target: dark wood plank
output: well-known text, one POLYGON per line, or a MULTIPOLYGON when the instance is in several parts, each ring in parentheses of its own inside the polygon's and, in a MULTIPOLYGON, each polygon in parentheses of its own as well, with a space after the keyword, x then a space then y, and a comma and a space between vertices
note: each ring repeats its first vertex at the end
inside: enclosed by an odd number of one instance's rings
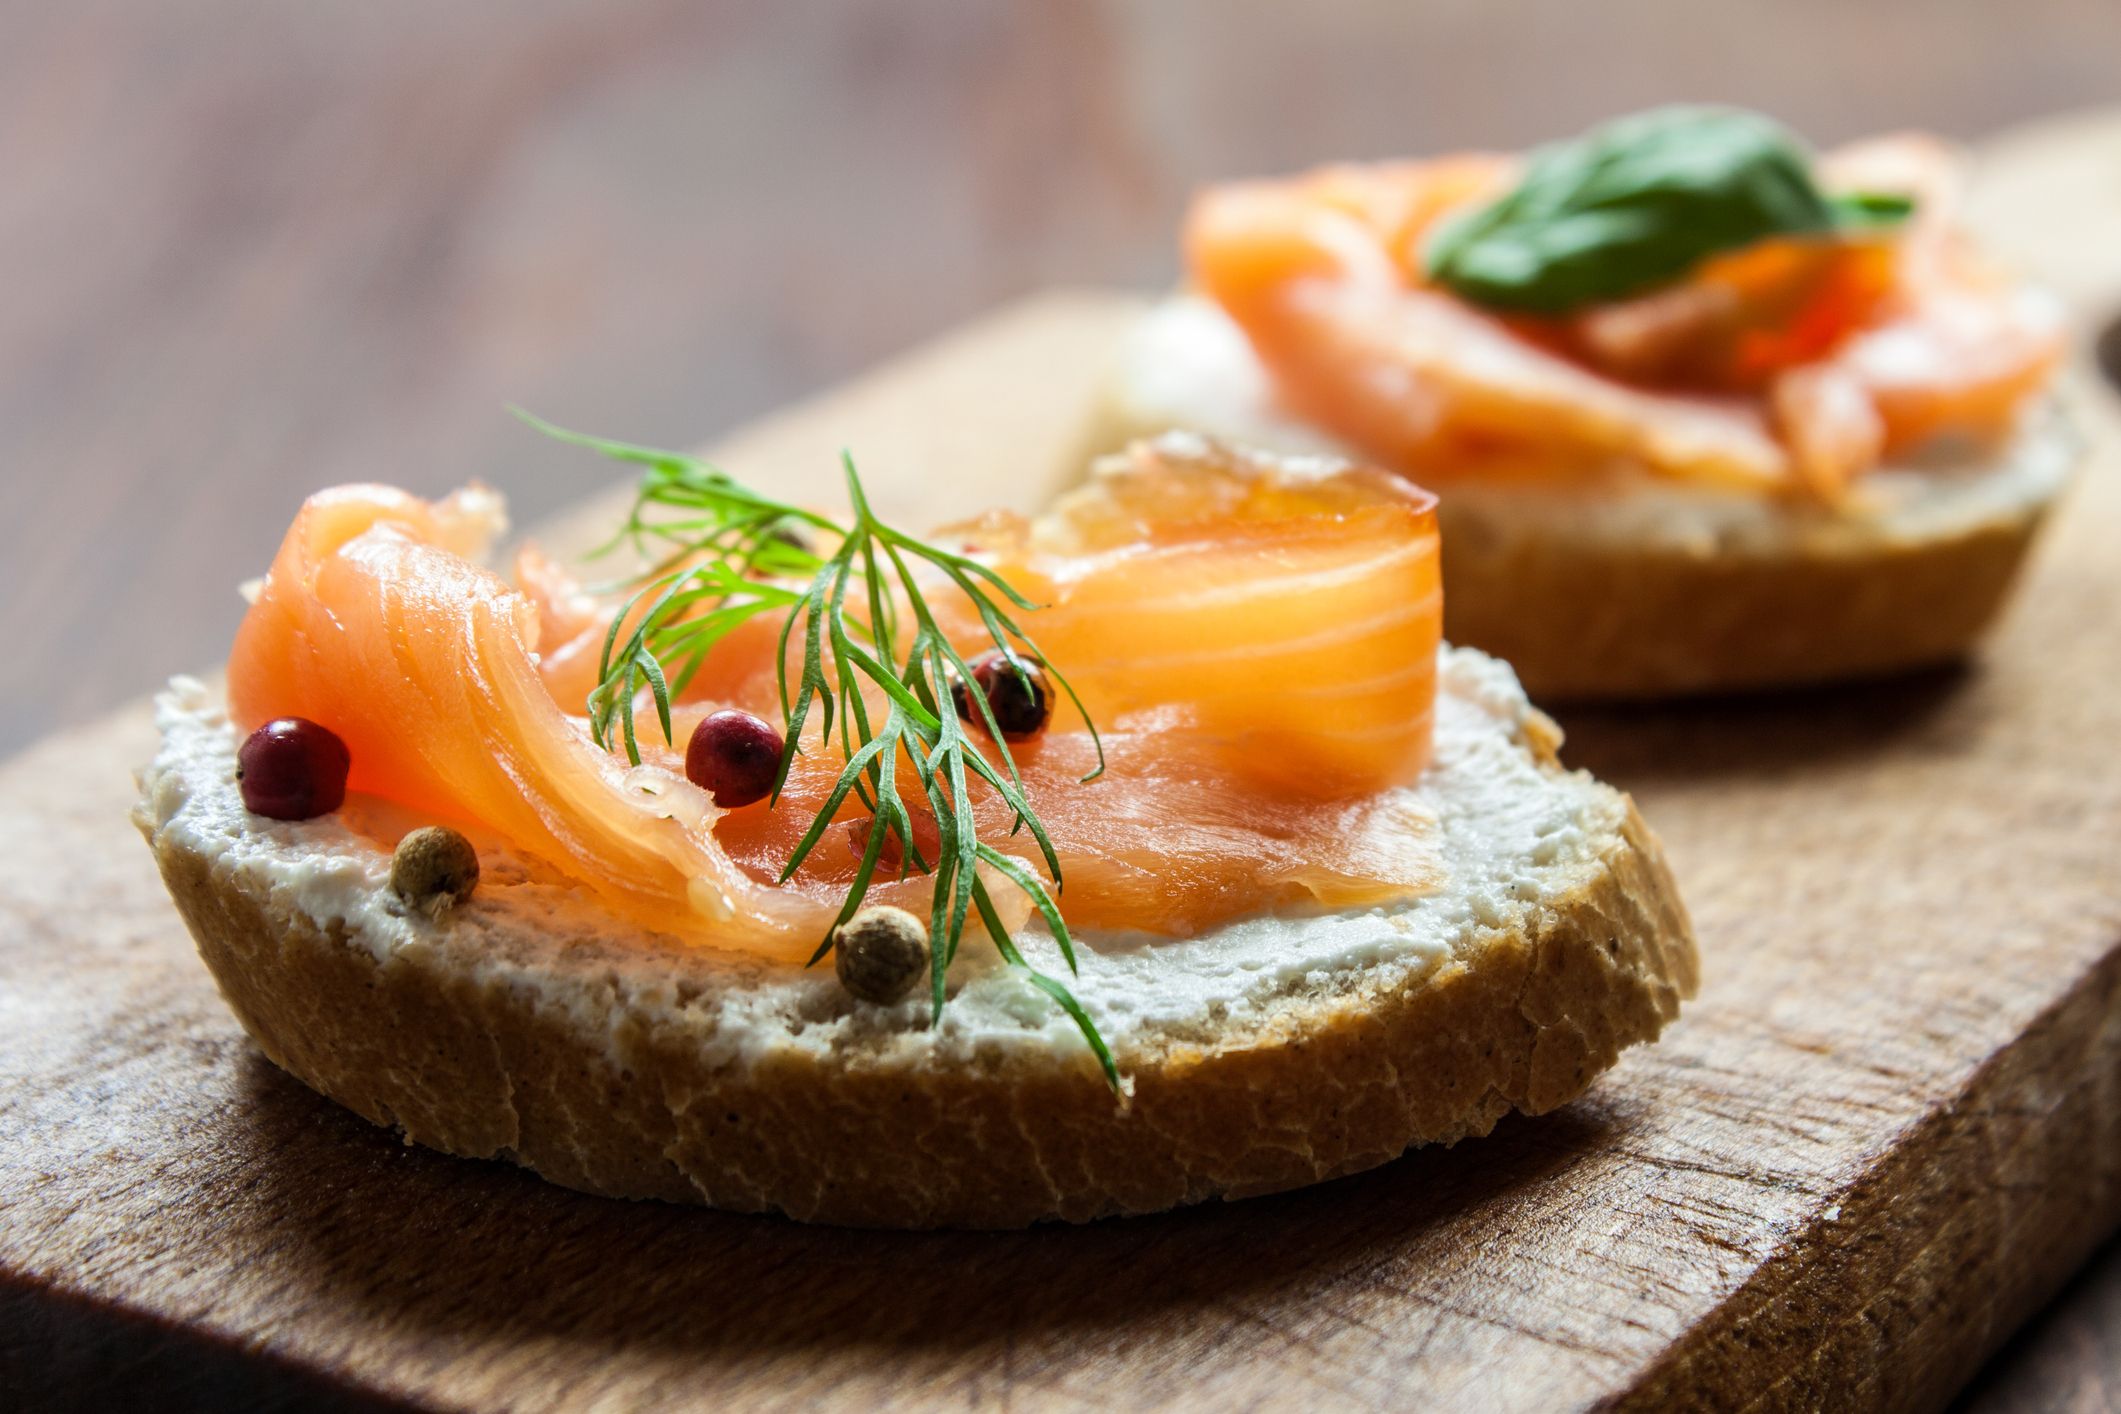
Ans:
POLYGON ((257 563, 305 490, 324 481, 381 477, 430 491, 473 474, 509 487, 527 516, 572 500, 586 473, 507 422, 508 401, 642 438, 693 439, 833 380, 1011 295, 1057 283, 1156 282, 1172 273, 1171 232, 1186 191, 1203 177, 1454 144, 1522 144, 1624 107, 1684 94, 1771 105, 1824 140, 1911 122, 1970 137, 2010 120, 2110 96, 2121 9, 2069 0, 1980 5, 1791 3, 1745 14, 1671 0, 1411 6, 1381 0, 1085 5, 1066 0, 697 6, 650 0, 285 5, 262 1, 0 3, 0 517, 0 564, 38 591, 0 598, 0 751, 219 655, 237 618, 226 566, 257 563))
MULTIPOLYGON (((178 6, 4 0, 0 13, 0 267, 15 273, 0 304, 0 562, 39 591, 0 598, 0 750, 218 655, 237 616, 229 567, 257 564, 301 493, 323 480, 379 475, 431 490, 473 473, 506 485, 528 515, 573 498, 582 467, 519 435, 497 413, 504 400, 648 437, 686 439, 814 387, 1004 295, 1057 279, 1153 281, 1169 273, 1169 227, 1188 184, 1202 176, 1461 142, 1516 143, 1679 90, 1771 105, 1824 140, 1909 121, 1968 136, 2055 107, 2110 97, 2121 10, 2060 0, 1999 6, 1799 3, 1743 17, 1667 0, 1631 0, 1581 13, 1521 0, 1446 10, 1349 0, 1299 7, 1197 0, 1150 8, 1048 4, 719 7, 632 3, 295 6, 216 0, 178 6), (1304 103, 1262 101, 1301 86, 1304 103)), ((2060 1349, 2011 1409, 2121 1386, 2121 1345, 2090 1295, 2054 1316, 2060 1349)), ((2103 248, 2077 257, 2084 288, 2121 278, 2103 248)), ((2025 233, 2069 263, 2070 222, 2025 233)), ((0 1010, 33 1035, 45 1018, 17 995, 0 1010)), ((20 1322, 0 1308, 0 1335, 46 1339, 20 1322)), ((51 904, 50 946, 66 945, 65 909, 51 904)), ((176 1107, 170 1134, 214 1115, 176 1107)))
POLYGON ((2025 1326, 1986 1367, 1955 1405, 1958 1414, 2114 1414, 2121 1409, 2121 1244, 2110 1243, 2037 1319, 2025 1326))
MULTIPOLYGON (((331 1381, 359 1396, 477 1407, 954 1403, 1436 1404, 1529 1409, 1584 1404, 1917 1408, 1939 1404, 2121 1218, 2121 888, 2111 870, 2121 779, 2082 747, 2114 735, 2121 626, 2101 611, 2121 589, 2108 538, 2121 517, 2121 411, 2084 405, 2099 454, 2011 624, 1978 669, 1837 693, 1574 718, 1572 756, 1632 785, 1668 840, 1706 942, 1706 988, 1681 1025, 1561 1114, 1304 1193, 1132 1222, 1002 1236, 853 1234, 581 1197, 504 1168, 412 1151, 313 1097, 258 1059, 212 993, 120 813, 126 790, 114 763, 150 749, 139 711, 46 743, 0 772, 0 1053, 0 1117, 32 1142, 0 1148, 0 1273, 331 1381)), ((960 499, 1014 453, 1023 405, 1081 405, 1089 378, 1019 394, 1016 416, 994 415, 1028 367, 1085 367, 1084 346, 1125 326, 1126 302, 1053 300, 741 439, 749 464, 813 475, 818 438, 859 427, 901 495, 960 499)), ((1063 464, 1024 461, 1025 476, 1059 477, 1063 464)))

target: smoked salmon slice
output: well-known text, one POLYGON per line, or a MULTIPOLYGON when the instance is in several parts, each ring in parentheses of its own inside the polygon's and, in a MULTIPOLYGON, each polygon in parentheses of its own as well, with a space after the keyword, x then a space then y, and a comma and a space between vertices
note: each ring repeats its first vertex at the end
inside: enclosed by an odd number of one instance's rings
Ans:
MULTIPOLYGON (((589 888, 607 904, 645 926, 680 933, 708 926, 725 945, 788 956, 807 955, 838 913, 839 899, 816 887, 773 887, 740 869, 714 839, 715 805, 680 775, 635 769, 593 744, 583 721, 556 703, 536 669, 539 614, 532 601, 468 558, 483 529, 458 503, 434 504, 381 486, 347 486, 314 495, 301 509, 237 635, 228 668, 231 714, 245 728, 290 714, 327 725, 344 741, 353 760, 347 786, 450 820, 473 822, 589 888)), ((879 902, 916 901, 914 884, 883 889, 879 902)))
MULTIPOLYGON (((1049 833, 1064 870, 1060 908, 1070 926, 1183 937, 1224 919, 1275 907, 1353 908, 1375 906, 1427 892, 1442 881, 1433 848, 1434 821, 1410 792, 1389 791, 1340 800, 1283 796, 1245 783, 1239 760, 1188 732, 1177 714, 1129 714, 1120 728, 1101 732, 1103 772, 1086 786, 1082 778, 1099 768, 1099 750, 1084 731, 1054 731, 1013 749, 1027 798, 1049 833)), ((716 830, 721 844, 744 868, 769 878, 789 856, 812 814, 783 808, 748 807, 725 816, 716 830)), ((856 874, 858 845, 844 834, 809 857, 797 878, 843 892, 856 874)), ((974 786, 980 838, 1035 865, 1030 838, 1011 834, 1011 815, 990 790, 974 786)), ((789 798, 814 802, 825 796, 838 766, 837 756, 800 757, 789 798)), ((660 746, 648 756, 675 765, 678 754, 660 746)), ((850 824, 863 813, 851 808, 841 814, 850 824)), ((907 778, 901 792, 910 797, 916 788, 907 778)))
POLYGON ((1594 475, 1615 464, 1634 464, 1675 479, 1763 491, 1807 488, 1831 495, 1880 460, 1944 435, 1990 440, 2008 433, 2026 399, 2045 383, 2065 348, 2059 311, 2015 288, 1973 255, 1956 224, 1955 163, 1942 145, 1916 136, 1859 143, 1820 160, 1826 181, 1841 188, 1913 193, 1916 214, 1889 238, 1777 240, 1711 260, 1675 286, 1559 319, 1497 314, 1473 306, 1426 279, 1422 250, 1439 222, 1505 191, 1517 168, 1503 158, 1459 157, 1365 168, 1335 167, 1287 180, 1243 182, 1207 190, 1185 221, 1185 257, 1194 282, 1242 328, 1290 411, 1401 472, 1442 483, 1460 475, 1594 475))
POLYGON ((1171 709, 1183 724, 1183 736, 1219 743, 1238 775, 1281 794, 1345 799, 1409 780, 1427 763, 1443 602, 1433 495, 1368 467, 1260 461, 1204 440, 1169 437, 1104 462, 1089 482, 1028 526, 995 525, 966 537, 1045 606, 1035 617, 1037 642, 1069 675, 1094 719, 1106 722, 1143 709, 1171 709))
MULTIPOLYGON (((1103 774, 1093 781, 1101 748, 1072 710, 1011 754, 1063 867, 1060 909, 1070 925, 1181 935, 1251 911, 1294 904, 1348 907, 1413 896, 1439 882, 1430 822, 1405 790, 1429 758, 1441 616, 1433 499, 1393 476, 1336 465, 1285 467, 1175 438, 1131 453, 1038 522, 996 516, 952 532, 1043 607, 1020 619, 1102 729, 1103 774)), ((723 811, 683 776, 681 752, 689 724, 721 705, 780 720, 770 615, 711 654, 676 715, 675 747, 648 741, 638 768, 594 744, 575 693, 596 676, 594 648, 614 609, 533 551, 518 558, 518 589, 469 559, 485 529, 459 500, 431 504, 392 489, 356 485, 313 496, 297 517, 238 636, 229 669, 231 715, 246 728, 282 714, 312 717, 340 735, 354 759, 348 786, 497 834, 647 927, 783 958, 808 957, 837 912, 857 863, 853 847, 826 842, 785 885, 774 882, 841 768, 840 746, 806 737, 779 802, 723 811)), ((1001 799, 974 782, 981 838, 1007 853, 1035 857, 1001 799)), ((926 914, 929 886, 913 873, 874 886, 870 898, 926 914)), ((981 646, 969 607, 936 590, 938 611, 964 618, 964 650, 981 646)), ((1028 916, 1021 894, 1006 884, 989 888, 1011 928, 1028 916)))

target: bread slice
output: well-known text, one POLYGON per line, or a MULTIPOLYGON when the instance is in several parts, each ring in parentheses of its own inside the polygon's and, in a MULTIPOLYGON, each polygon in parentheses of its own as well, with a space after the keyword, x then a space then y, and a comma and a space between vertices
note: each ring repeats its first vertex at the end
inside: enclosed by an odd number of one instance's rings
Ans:
MULTIPOLYGON (((1131 1097, 1115 1099, 1071 1025, 1040 995, 969 947, 953 970, 953 998, 935 1026, 919 998, 889 1008, 851 1001, 826 968, 805 970, 626 931, 574 892, 487 840, 477 894, 438 922, 400 906, 387 888, 390 840, 416 822, 356 796, 336 815, 287 824, 246 813, 233 777, 236 734, 200 683, 181 679, 158 701, 163 747, 143 773, 138 818, 169 889, 234 1013, 270 1059, 325 1095, 414 1142, 463 1156, 508 1158, 570 1188, 856 1225, 1002 1227, 1134 1213, 1287 1189, 1382 1164, 1413 1145, 1484 1135, 1512 1108, 1536 1115, 1572 1100, 1629 1045, 1654 1038, 1696 986, 1696 954, 1687 918, 1658 845, 1626 796, 1557 762, 1558 732, 1499 663, 1473 651, 1444 650, 1436 760, 1409 796, 1431 819, 1448 881, 1439 892, 1389 911, 1242 920, 1183 941, 1089 935, 1076 987, 1131 1081, 1131 1097)), ((1026 952, 1058 968, 1050 941, 1031 937, 1026 952)))
MULTIPOLYGON (((1832 508, 1606 470, 1588 472, 1582 485, 1454 482, 1430 486, 1441 495, 1447 637, 1506 658, 1535 697, 1553 701, 1621 700, 1799 685, 1894 672, 1962 657, 1997 617, 2040 522, 2071 477, 2078 448, 2064 421, 2050 405, 2000 449, 1943 448, 1921 463, 1882 468, 1866 476, 1848 506, 1832 508)), ((1276 410, 1268 377, 1239 329, 1208 300, 1181 295, 1152 310, 1124 349, 1090 440, 1097 451, 1178 427, 1278 450, 1361 456, 1276 410)))

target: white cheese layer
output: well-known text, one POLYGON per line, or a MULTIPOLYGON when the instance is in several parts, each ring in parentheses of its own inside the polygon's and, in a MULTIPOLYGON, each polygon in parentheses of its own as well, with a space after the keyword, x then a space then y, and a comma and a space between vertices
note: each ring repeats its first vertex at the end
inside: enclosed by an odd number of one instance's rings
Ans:
MULTIPOLYGON (((436 951, 484 984, 532 990, 541 1005, 596 1008, 652 1025, 685 1025, 716 1060, 742 1065, 778 1049, 893 1048, 959 1061, 993 1047, 1043 1047, 1079 1054, 1083 1043, 1070 1020, 980 944, 969 944, 952 971, 953 997, 933 1028, 921 998, 885 1008, 851 1002, 827 966, 807 970, 638 931, 607 916, 589 896, 490 840, 479 840, 483 878, 472 900, 437 922, 401 907, 387 886, 392 841, 421 822, 382 802, 353 796, 339 813, 304 822, 277 822, 245 811, 234 778, 236 733, 202 683, 180 678, 157 700, 162 749, 141 773, 143 830, 207 859, 248 888, 321 923, 342 923, 348 943, 379 959, 436 951)), ((1078 935, 1081 974, 1069 984, 1121 1058, 1138 1042, 1227 1026, 1279 998, 1363 981, 1413 985, 1493 929, 1521 926, 1528 909, 1568 891, 1598 867, 1595 840, 1609 839, 1625 814, 1624 798, 1586 775, 1540 765, 1525 737, 1554 730, 1528 704, 1508 667, 1469 649, 1443 651, 1435 761, 1408 793, 1433 820, 1445 881, 1434 893, 1394 907, 1341 913, 1287 912, 1240 918, 1184 940, 1103 932, 1078 935)), ((1059 975, 1063 966, 1050 939, 1034 930, 1021 940, 1033 964, 1059 975)))
MULTIPOLYGON (((2001 450, 1942 443, 1914 459, 1865 473, 1844 507, 1803 504, 1736 489, 1685 484, 1630 466, 1588 466, 1582 486, 1497 478, 1440 483, 1445 512, 1525 528, 1566 529, 1568 536, 1596 542, 1675 548, 1697 553, 1819 554, 1889 539, 1926 540, 2038 509, 2058 495, 2077 461, 2077 445, 2051 407, 2045 407, 2001 450)), ((1181 294, 1149 311, 1126 341, 1107 390, 1109 419, 1120 437, 1182 428, 1276 451, 1308 454, 1329 453, 1361 461, 1363 455, 1279 408, 1269 376, 1243 332, 1212 300, 1181 294)))

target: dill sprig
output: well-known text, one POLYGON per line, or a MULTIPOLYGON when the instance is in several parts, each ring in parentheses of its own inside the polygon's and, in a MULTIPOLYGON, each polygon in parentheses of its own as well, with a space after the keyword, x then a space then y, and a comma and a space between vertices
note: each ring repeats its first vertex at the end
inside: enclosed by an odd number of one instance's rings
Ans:
MULTIPOLYGON (((972 604, 989 639, 1019 674, 1043 667, 1081 712, 1077 693, 1012 615, 1038 607, 986 565, 888 526, 874 514, 851 456, 841 457, 853 517, 845 522, 759 494, 708 463, 680 453, 576 434, 518 411, 540 433, 643 469, 633 507, 605 551, 627 545, 648 567, 613 587, 628 592, 612 621, 587 709, 592 736, 640 763, 635 708, 645 688, 666 742, 672 740, 671 701, 693 680, 712 648, 738 626, 763 614, 782 614, 777 667, 785 743, 768 808, 776 808, 814 707, 821 745, 838 744, 844 767, 779 875, 789 880, 819 843, 851 793, 874 819, 846 899, 810 962, 829 954, 834 930, 857 912, 876 878, 888 837, 899 840, 900 879, 909 867, 932 873, 930 1014, 941 1018, 948 970, 974 912, 1008 966, 1052 999, 1077 1025, 1115 1091, 1120 1085, 1116 1064, 1092 1020, 1064 983, 1032 967, 1013 944, 978 868, 981 863, 1024 893, 1050 930, 1072 975, 1078 973, 1076 950, 1056 902, 1063 874, 1051 840, 1023 791, 1021 775, 984 694, 974 686, 965 694, 980 715, 999 764, 965 733, 952 702, 952 683, 974 684, 972 669, 942 629, 914 566, 925 565, 972 604), (973 776, 985 782, 1012 811, 1011 836, 1028 831, 1047 875, 978 837, 970 790, 973 776), (898 776, 901 757, 912 767, 939 836, 936 861, 922 857, 898 776), (789 679, 790 647, 800 641, 802 666, 794 684, 789 679), (866 683, 881 693, 881 718, 863 689, 866 683), (816 550, 803 542, 806 528, 828 543, 816 550)), ((1099 761, 1084 783, 1103 773, 1103 745, 1084 710, 1099 761)))

